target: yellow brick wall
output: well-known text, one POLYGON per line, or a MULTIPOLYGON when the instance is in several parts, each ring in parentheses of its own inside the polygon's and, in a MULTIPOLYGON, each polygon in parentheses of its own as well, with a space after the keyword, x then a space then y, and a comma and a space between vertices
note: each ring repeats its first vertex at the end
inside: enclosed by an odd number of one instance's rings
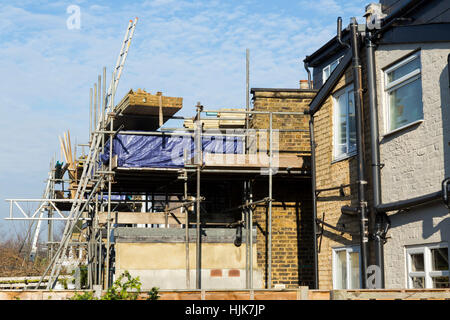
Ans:
MULTIPOLYGON (((309 177, 296 180, 278 179, 275 174, 273 181, 273 197, 274 201, 272 205, 272 287, 278 284, 283 284, 287 288, 295 288, 301 285, 313 286, 314 276, 312 218, 311 181, 309 177)), ((309 115, 273 115, 273 129, 297 129, 304 130, 304 132, 279 132, 279 152, 310 156, 309 127, 309 115)), ((315 93, 310 91, 284 92, 263 91, 253 92, 253 103, 255 111, 288 111, 301 112, 306 110, 315 93)), ((268 229, 268 210, 266 206, 258 206, 254 212, 254 223, 258 229, 257 238, 257 263, 259 268, 264 271, 264 281, 267 285, 268 229)), ((268 176, 260 178, 254 185, 254 200, 258 200, 268 196, 268 176)), ((255 129, 269 129, 269 115, 254 115, 250 126, 255 129)))
MULTIPOLYGON (((322 235, 318 237, 318 250, 319 288, 325 290, 332 289, 332 248, 352 245, 359 245, 359 216, 350 216, 341 214, 341 207, 345 205, 357 205, 357 189, 355 184, 357 180, 357 155, 340 161, 333 161, 333 99, 330 95, 314 116, 314 131, 316 146, 316 188, 321 189, 335 187, 348 184, 354 184, 350 187, 344 188, 345 196, 341 196, 339 190, 320 192, 317 204, 317 217, 329 224, 344 229, 352 234, 338 232, 325 226, 322 235)), ((365 160, 365 177, 370 187, 371 183, 370 140, 370 134, 368 104, 368 98, 367 93, 363 92, 363 105, 365 160)), ((352 65, 350 65, 343 76, 332 90, 332 94, 352 83, 353 79, 352 70, 352 65)), ((364 65, 364 56, 362 56, 363 65, 362 74, 363 89, 365 88, 366 80, 364 65)), ((366 190, 366 198, 369 204, 372 199, 371 190, 369 186, 366 190)), ((373 262, 373 256, 369 255, 369 265, 373 262)))

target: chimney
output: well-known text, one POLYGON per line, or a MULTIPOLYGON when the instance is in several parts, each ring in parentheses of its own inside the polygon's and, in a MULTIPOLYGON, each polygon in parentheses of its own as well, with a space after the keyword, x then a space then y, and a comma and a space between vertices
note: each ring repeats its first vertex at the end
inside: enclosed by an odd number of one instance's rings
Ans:
POLYGON ((381 20, 386 17, 386 14, 382 11, 383 7, 381 3, 371 3, 366 6, 364 15, 363 15, 366 19, 366 25, 371 29, 375 28, 378 29, 381 27, 381 20))
POLYGON ((309 89, 308 80, 300 80, 300 89, 307 89, 305 90, 309 89))

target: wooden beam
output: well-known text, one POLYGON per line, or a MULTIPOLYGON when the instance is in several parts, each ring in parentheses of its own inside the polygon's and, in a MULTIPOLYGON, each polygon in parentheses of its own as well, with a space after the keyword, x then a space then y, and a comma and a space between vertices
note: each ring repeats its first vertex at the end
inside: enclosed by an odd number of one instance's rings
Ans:
MULTIPOLYGON (((264 152, 260 152, 255 154, 220 154, 206 153, 204 159, 204 167, 236 167, 259 168, 269 168, 269 156, 264 152)), ((273 157, 272 166, 280 168, 303 168, 304 164, 304 157, 296 154, 278 154, 273 157)), ((189 163, 193 164, 193 159, 189 159, 189 163)))

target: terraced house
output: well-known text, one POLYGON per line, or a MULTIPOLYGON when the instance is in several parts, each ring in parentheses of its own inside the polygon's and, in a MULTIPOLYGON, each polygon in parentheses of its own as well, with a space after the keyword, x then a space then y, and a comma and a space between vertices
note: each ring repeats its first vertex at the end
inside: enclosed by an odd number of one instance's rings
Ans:
POLYGON ((342 20, 338 19, 336 36, 304 60, 310 79, 310 87, 319 91, 310 103, 313 180, 314 218, 316 222, 316 253, 315 257, 316 277, 320 289, 371 288, 449 288, 448 244, 450 240, 450 216, 448 206, 448 181, 450 166, 449 92, 450 26, 450 0, 419 1, 415 0, 381 0, 366 7, 365 21, 351 20, 349 25, 341 30, 342 20))

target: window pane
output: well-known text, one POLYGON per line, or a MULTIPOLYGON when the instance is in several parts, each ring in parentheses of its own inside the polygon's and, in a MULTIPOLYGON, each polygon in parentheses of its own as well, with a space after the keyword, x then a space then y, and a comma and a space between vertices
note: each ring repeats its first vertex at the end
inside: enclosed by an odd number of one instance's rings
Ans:
POLYGON ((425 278, 423 277, 412 277, 412 288, 425 288, 425 278))
POLYGON ((326 68, 325 67, 323 71, 324 81, 326 81, 327 80, 330 74, 330 68, 328 65, 326 68))
POLYGON ((350 289, 356 289, 360 288, 360 278, 359 257, 359 253, 357 252, 351 252, 350 254, 351 270, 350 281, 351 281, 350 285, 350 289))
POLYGON ((398 128, 407 124, 423 118, 422 103, 422 91, 420 77, 412 82, 402 86, 397 89, 393 90, 389 93, 390 111, 390 129, 392 130, 398 128))
POLYGON ((339 63, 339 60, 337 60, 331 64, 330 67, 330 75, 332 71, 336 68, 339 63))
POLYGON ((347 153, 347 114, 346 99, 346 95, 342 93, 336 100, 336 108, 337 116, 336 114, 335 135, 335 155, 338 156, 347 153))
POLYGON ((417 58, 410 62, 388 73, 388 82, 392 82, 399 79, 417 69, 420 69, 420 60, 417 56, 417 58))
POLYGON ((348 118, 349 132, 348 151, 349 153, 356 150, 356 121, 355 114, 354 95, 354 91, 352 90, 348 92, 348 118))
POLYGON ((432 278, 433 282, 433 288, 450 288, 449 279, 449 277, 447 276, 442 276, 440 277, 434 277, 432 278))
POLYGON ((341 250, 336 252, 336 273, 335 271, 336 280, 335 278, 336 289, 347 289, 347 269, 346 252, 345 250, 341 250))
POLYGON ((448 271, 449 269, 448 254, 448 248, 438 248, 436 249, 431 249, 432 265, 432 270, 435 271, 448 271))
POLYGON ((424 255, 421 253, 417 253, 419 254, 411 254, 411 264, 412 262, 411 271, 413 272, 424 271, 424 255))

